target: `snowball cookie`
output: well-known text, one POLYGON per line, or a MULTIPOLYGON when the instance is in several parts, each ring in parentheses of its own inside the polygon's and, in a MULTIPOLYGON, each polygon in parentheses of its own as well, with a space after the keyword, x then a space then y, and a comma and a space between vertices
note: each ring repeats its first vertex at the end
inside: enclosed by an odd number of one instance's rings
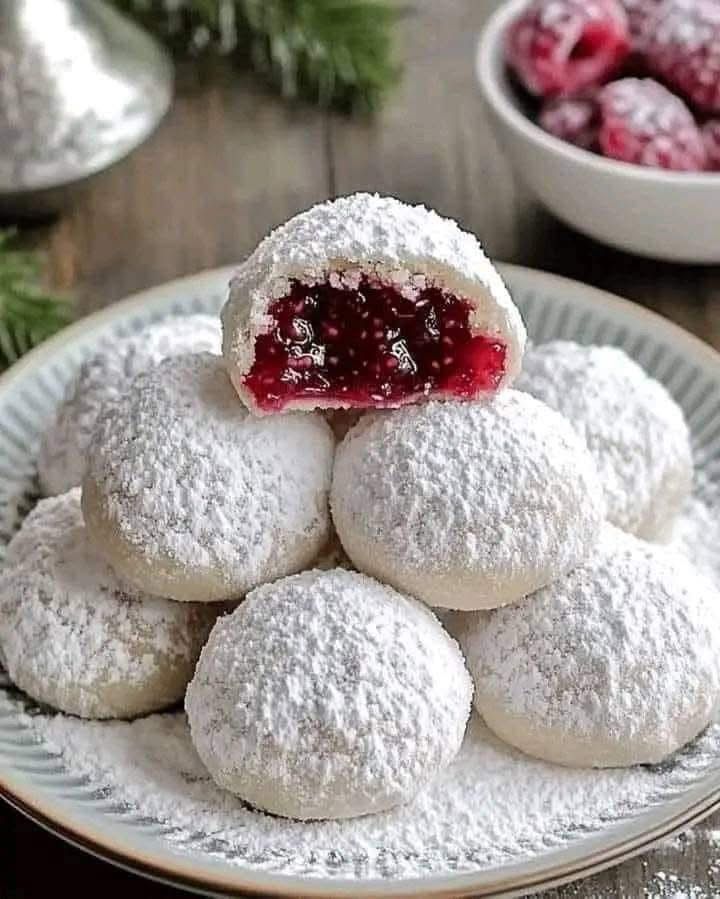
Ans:
POLYGON ((201 649, 216 618, 213 607, 194 604, 181 604, 127 590, 93 547, 82 520, 79 487, 63 495, 40 501, 9 545, 5 565, 0 576, 0 648, 11 680, 31 697, 67 713, 87 718, 131 718, 167 707, 182 699, 201 649))
POLYGON ((103 405, 123 395, 136 375, 167 357, 190 352, 220 352, 221 336, 219 319, 204 314, 167 319, 125 339, 104 341, 98 351, 81 365, 78 376, 71 384, 54 422, 42 437, 38 463, 40 484, 44 495, 56 495, 81 484, 86 464, 86 452, 94 426, 103 405))
POLYGON ((260 583, 300 570, 313 562, 329 538, 328 496, 335 440, 327 423, 318 415, 291 415, 259 420, 250 415, 235 394, 220 357, 205 354, 172 357, 138 376, 128 393, 100 415, 90 446, 82 502, 86 521, 101 553, 121 576, 140 590, 182 601, 213 601, 238 598, 260 583))
POLYGON ((471 706, 472 685, 459 649, 428 608, 363 575, 338 569, 326 572, 308 571, 256 589, 234 613, 218 621, 202 654, 185 699, 194 747, 217 783, 258 808, 282 816, 302 819, 345 818, 381 811, 409 800, 451 762, 461 745, 471 706))
POLYGON ((358 194, 318 205, 298 215, 269 235, 235 274, 223 314, 223 349, 232 380, 242 400, 258 415, 290 409, 396 407, 432 396, 471 399, 510 384, 519 370, 526 337, 522 320, 504 285, 474 236, 422 206, 409 206, 391 197, 358 194))
POLYGON ((681 410, 662 385, 650 377, 621 350, 613 347, 583 346, 563 340, 532 348, 528 353, 517 386, 535 396, 563 414, 584 438, 597 465, 608 509, 609 520, 618 527, 647 539, 668 539, 674 522, 691 489, 693 469, 689 433, 681 410))
POLYGON ((368 414, 349 433, 337 450, 331 498, 333 519, 343 546, 357 568, 414 595, 433 606, 460 609, 490 608, 516 601, 571 569, 585 558, 595 545, 604 515, 604 505, 593 461, 581 440, 562 416, 526 394, 511 390, 498 394, 492 402, 473 404, 433 402, 392 412, 368 414))
POLYGON ((696 736, 714 717, 720 695, 720 598, 713 585, 697 574, 685 559, 663 548, 649 544, 608 525, 594 554, 585 563, 523 603, 481 617, 461 636, 476 686, 475 704, 490 728, 502 739, 531 755, 564 765, 606 767, 659 762, 696 736))

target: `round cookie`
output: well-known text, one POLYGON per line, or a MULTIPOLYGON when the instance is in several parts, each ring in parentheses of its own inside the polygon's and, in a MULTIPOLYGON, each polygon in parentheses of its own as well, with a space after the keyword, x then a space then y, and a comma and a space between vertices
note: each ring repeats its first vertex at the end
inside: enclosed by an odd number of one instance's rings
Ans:
POLYGON ((461 745, 470 710, 472 686, 459 648, 428 608, 363 575, 338 569, 330 571, 308 571, 256 589, 234 613, 218 621, 203 651, 185 700, 194 746, 216 782, 258 808, 281 816, 301 819, 346 818, 381 811, 409 800, 451 762, 461 745))
POLYGON ((469 400, 509 385, 519 371, 526 336, 523 322, 500 277, 474 236, 422 206, 409 206, 391 197, 357 194, 320 204, 298 215, 268 235, 235 274, 223 314, 223 350, 234 385, 243 401, 258 415, 285 410, 395 407, 434 396, 469 400))
POLYGON ((331 429, 319 415, 286 415, 260 420, 250 415, 236 396, 220 358, 206 353, 173 357, 138 376, 130 391, 100 416, 90 445, 88 470, 83 485, 83 514, 98 547, 118 574, 140 590, 182 601, 211 601, 236 599, 255 586, 306 567, 315 560, 329 537, 328 499, 334 444, 331 429))
POLYGON ((104 404, 117 399, 125 393, 133 379, 141 372, 170 356, 192 352, 220 352, 221 336, 219 319, 206 315, 194 315, 166 319, 130 337, 114 341, 106 340, 97 351, 81 365, 76 379, 72 382, 52 424, 42 437, 38 461, 38 469, 41 489, 45 495, 57 495, 81 484, 86 465, 86 453, 95 423, 104 404))
POLYGON ((98 555, 83 524, 78 487, 63 495, 40 501, 10 543, 0 581, 0 652, 11 680, 31 697, 69 714, 90 718, 130 718, 168 707, 182 699, 202 647, 217 616, 212 606, 178 603, 133 592, 121 584, 109 566, 98 555))
POLYGON ((682 411, 662 385, 650 377, 620 349, 604 346, 582 346, 568 341, 555 341, 531 349, 527 354, 516 386, 543 401, 566 417, 585 440, 597 466, 611 523, 638 536, 652 540, 666 540, 692 485, 693 467, 689 433, 682 411))
POLYGON ((563 574, 585 558, 597 540, 605 510, 594 464, 585 446, 563 417, 528 395, 508 389, 488 403, 433 403, 365 416, 350 432, 337 449, 331 496, 332 515, 343 546, 356 567, 437 607, 456 609, 491 608, 516 601, 563 574))
POLYGON ((568 766, 610 767, 659 762, 692 739, 713 720, 720 698, 720 595, 684 558, 607 525, 596 551, 587 562, 522 603, 481 616, 466 614, 461 639, 476 686, 475 705, 489 727, 502 739, 530 755, 568 766))

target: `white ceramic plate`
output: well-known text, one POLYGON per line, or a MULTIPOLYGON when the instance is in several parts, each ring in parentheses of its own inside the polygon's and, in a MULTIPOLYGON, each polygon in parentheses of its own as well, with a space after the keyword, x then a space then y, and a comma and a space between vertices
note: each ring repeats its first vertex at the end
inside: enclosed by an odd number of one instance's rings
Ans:
MULTIPOLYGON (((174 821, 154 819, 109 796, 107 784, 91 782, 73 766, 72 758, 60 760, 38 738, 22 712, 24 703, 0 674, 0 793, 13 805, 64 838, 108 860, 168 882, 218 894, 260 893, 289 896, 514 895, 584 876, 644 850, 654 842, 702 818, 720 806, 720 752, 693 756, 692 748, 676 764, 684 776, 643 807, 619 812, 600 827, 584 828, 581 822, 563 832, 548 833, 547 848, 491 866, 473 862, 469 851, 463 865, 434 866, 427 875, 409 877, 401 871, 383 877, 352 877, 334 862, 307 875, 280 854, 271 861, 233 858, 214 847, 209 851, 201 833, 179 845, 170 839, 174 821)), ((696 458, 707 493, 720 483, 720 356, 697 339, 639 307, 583 285, 543 273, 508 266, 503 270, 533 339, 541 341, 556 337, 621 345, 649 371, 665 383, 685 409, 693 434, 696 458)), ((39 436, 79 361, 102 337, 124 335, 166 315, 219 310, 230 270, 207 272, 145 292, 78 323, 33 352, 0 379, 0 550, 36 497, 35 454, 39 436)))

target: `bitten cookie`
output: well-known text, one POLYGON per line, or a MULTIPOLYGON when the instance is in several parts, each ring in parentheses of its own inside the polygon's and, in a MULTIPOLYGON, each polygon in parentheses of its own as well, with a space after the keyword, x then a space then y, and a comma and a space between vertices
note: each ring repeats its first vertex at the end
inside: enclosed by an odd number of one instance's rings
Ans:
POLYGON ((410 207, 393 198, 359 193, 316 206, 298 215, 270 234, 234 275, 223 314, 224 353, 233 383, 244 403, 258 415, 290 409, 396 407, 433 396, 468 400, 509 385, 519 371, 525 340, 523 322, 502 281, 474 236, 461 230, 456 223, 420 206, 410 207))

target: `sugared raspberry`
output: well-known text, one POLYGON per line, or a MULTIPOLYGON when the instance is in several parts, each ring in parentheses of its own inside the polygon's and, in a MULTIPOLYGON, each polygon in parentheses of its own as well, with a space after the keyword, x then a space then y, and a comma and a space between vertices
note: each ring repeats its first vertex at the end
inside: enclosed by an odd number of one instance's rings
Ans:
POLYGON ((648 70, 660 78, 673 90, 701 110, 712 113, 720 112, 720 0, 663 0, 647 23, 642 43, 648 70))
POLYGON ((510 26, 506 38, 506 52, 508 62, 522 83, 531 93, 541 96, 569 96, 606 80, 617 70, 630 51, 630 37, 627 16, 618 0, 533 0, 525 12, 510 26))
POLYGON ((702 128, 702 133, 708 158, 708 168, 713 171, 720 171, 720 119, 716 119, 707 122, 702 128))
POLYGON ((569 143, 585 149, 591 149, 597 146, 600 121, 599 106, 596 93, 576 98, 559 98, 547 101, 540 112, 539 123, 544 130, 569 143))
POLYGON ((601 152, 607 157, 644 166, 680 171, 702 171, 707 167, 707 156, 700 130, 690 111, 681 99, 653 80, 628 78, 608 85, 600 91, 601 123, 599 137, 601 152))
POLYGON ((633 39, 634 49, 640 50, 642 46, 642 38, 645 32, 647 22, 656 9, 661 0, 621 0, 623 6, 627 14, 630 28, 630 32, 633 39))

